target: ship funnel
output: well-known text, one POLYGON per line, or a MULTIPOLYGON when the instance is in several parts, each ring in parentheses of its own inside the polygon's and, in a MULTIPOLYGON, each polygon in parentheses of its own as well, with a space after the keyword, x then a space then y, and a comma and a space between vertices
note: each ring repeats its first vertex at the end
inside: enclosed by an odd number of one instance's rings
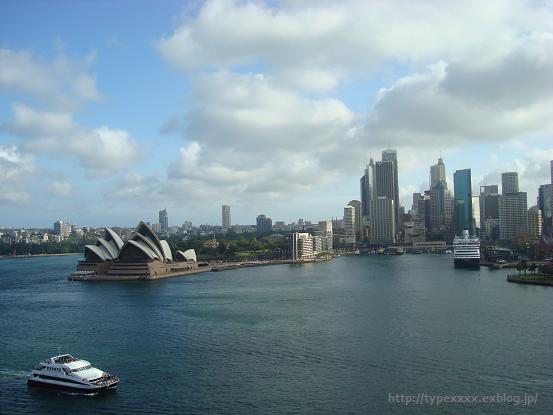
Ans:
POLYGON ((463 230, 463 238, 469 238, 469 231, 467 230, 463 230))

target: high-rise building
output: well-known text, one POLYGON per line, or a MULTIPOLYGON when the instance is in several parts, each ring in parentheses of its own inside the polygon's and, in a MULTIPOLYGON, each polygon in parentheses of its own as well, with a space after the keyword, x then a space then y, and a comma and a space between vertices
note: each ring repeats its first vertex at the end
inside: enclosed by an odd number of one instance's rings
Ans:
POLYGON ((538 206, 534 206, 528 209, 528 234, 531 240, 537 240, 541 238, 542 234, 542 213, 538 206))
POLYGON ((514 193, 518 193, 519 191, 518 176, 518 172, 506 172, 502 174, 502 194, 514 193))
POLYGON ((356 230, 355 207, 351 206, 345 206, 344 209, 343 224, 344 222, 343 243, 346 244, 352 245, 356 243, 356 230))
POLYGON ((167 211, 168 210, 164 209, 160 211, 159 212, 159 222, 162 231, 167 230, 169 226, 168 225, 168 216, 167 211))
POLYGON ((263 214, 257 216, 256 221, 257 229, 257 233, 267 233, 272 232, 272 219, 267 217, 263 214))
POLYGON ((357 200, 353 200, 348 203, 348 206, 350 206, 354 207, 355 211, 355 226, 356 240, 360 240, 362 238, 360 238, 362 231, 363 221, 362 223, 361 206, 361 202, 357 200))
POLYGON ((414 214, 419 214, 420 206, 420 202, 423 198, 421 193, 419 192, 417 192, 412 194, 412 198, 413 202, 412 203, 412 210, 414 214))
POLYGON ((546 184, 544 185, 540 185, 538 189, 537 206, 541 210, 542 214, 542 233, 544 236, 551 237, 553 234, 553 184, 546 184))
POLYGON ((550 163, 550 174, 551 184, 553 184, 553 160, 551 160, 550 163))
POLYGON ((289 258, 295 260, 305 260, 313 258, 313 240, 312 236, 308 233, 300 233, 296 232, 288 235, 288 250, 289 258))
POLYGON ((432 189, 437 183, 442 182, 446 182, 446 176, 445 165, 442 158, 439 158, 437 164, 430 167, 430 188, 432 189))
POLYGON ((228 229, 231 225, 231 210, 229 205, 222 205, 222 226, 224 229, 228 229))
POLYGON ((328 220, 319 221, 317 235, 321 237, 322 251, 333 251, 333 230, 332 221, 328 220))
POLYGON ((395 242, 395 230, 394 201, 385 197, 377 197, 372 201, 371 210, 372 214, 371 215, 370 238, 370 242, 374 244, 390 244, 395 242))
POLYGON ((471 169, 463 169, 455 171, 454 176, 454 213, 455 235, 459 236, 463 234, 463 230, 469 230, 470 234, 474 235, 472 212, 472 201, 471 178, 471 169))
POLYGON ((71 233, 72 225, 69 223, 60 220, 55 222, 54 223, 54 233, 55 235, 59 235, 61 239, 63 239, 69 237, 71 233))
POLYGON ((495 240, 499 239, 499 194, 497 185, 488 185, 486 186, 480 186, 480 195, 479 199, 480 213, 480 239, 495 240))
POLYGON ((373 197, 374 191, 374 162, 372 158, 371 158, 365 169, 363 176, 361 176, 360 181, 360 189, 362 216, 362 221, 368 222, 370 215, 370 207, 371 201, 373 197))
POLYGON ((397 151, 393 149, 382 150, 382 161, 384 162, 389 161, 393 163, 393 188, 392 197, 391 197, 394 201, 394 207, 395 223, 397 224, 399 220, 399 191, 398 170, 397 151))
POLYGON ((515 193, 501 194, 499 201, 499 219, 500 239, 506 241, 513 241, 519 238, 526 237, 528 233, 527 195, 526 192, 519 192, 515 193))

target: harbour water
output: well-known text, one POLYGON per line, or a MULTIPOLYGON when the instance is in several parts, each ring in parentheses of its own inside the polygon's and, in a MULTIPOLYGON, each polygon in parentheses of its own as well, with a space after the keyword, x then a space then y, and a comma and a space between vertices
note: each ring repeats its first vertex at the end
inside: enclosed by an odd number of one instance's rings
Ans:
POLYGON ((71 283, 65 279, 79 260, 78 256, 0 260, 0 413, 150 414, 345 413, 446 413, 457 414, 553 413, 553 288, 505 283, 506 271, 453 269, 451 255, 425 255, 341 257, 326 263, 249 268, 150 282, 71 283), (118 391, 94 397, 64 395, 27 388, 27 372, 40 360, 57 354, 58 347, 121 377, 118 391), (537 394, 537 403, 531 407, 509 403, 453 403, 434 406, 390 402, 392 396, 420 393, 437 396, 482 395, 521 396, 537 394))

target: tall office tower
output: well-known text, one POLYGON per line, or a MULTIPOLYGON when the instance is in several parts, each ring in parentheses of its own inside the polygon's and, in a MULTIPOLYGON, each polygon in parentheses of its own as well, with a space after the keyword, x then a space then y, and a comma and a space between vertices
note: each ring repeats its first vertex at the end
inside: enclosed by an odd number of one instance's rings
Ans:
POLYGON ((551 237, 553 234, 553 184, 546 184, 544 185, 540 185, 538 189, 537 206, 541 210, 542 214, 542 233, 544 236, 551 237))
POLYGON ((463 230, 469 230, 470 235, 474 235, 472 212, 472 201, 471 178, 471 169, 463 169, 455 171, 454 176, 454 211, 455 235, 460 236, 463 234, 463 230))
POLYGON ((528 209, 528 234, 531 240, 537 240, 541 238, 542 234, 542 212, 537 206, 533 206, 528 209))
POLYGON ((355 226, 356 222, 355 213, 355 207, 351 206, 345 206, 344 209, 343 224, 344 222, 343 242, 346 244, 356 244, 356 230, 355 226))
POLYGON ((518 176, 518 172, 506 172, 502 174, 502 194, 515 193, 519 193, 518 176))
POLYGON ((371 223, 370 242, 374 244, 389 244, 395 242, 395 230, 394 201, 385 197, 377 197, 372 201, 371 210, 374 214, 371 215, 371 223))
POLYGON ((256 221, 257 229, 257 233, 267 233, 272 232, 272 219, 267 217, 263 214, 257 216, 256 221))
POLYGON ((161 230, 167 230, 169 226, 168 225, 168 216, 167 211, 168 210, 164 209, 160 211, 159 212, 159 223, 161 227, 161 230))
POLYGON ((513 241, 519 238, 526 236, 528 232, 527 196, 526 192, 519 192, 515 193, 501 194, 499 201, 499 221, 500 239, 504 241, 513 241))
POLYGON ((231 225, 231 215, 230 206, 226 205, 222 205, 222 226, 224 229, 228 229, 231 225))
POLYGON ((422 194, 419 192, 415 193, 413 193, 412 196, 413 201, 412 204, 412 210, 417 216, 420 212, 419 211, 420 202, 423 198, 422 194))
POLYGON ((361 202, 357 200, 353 200, 348 203, 348 206, 350 206, 354 207, 355 211, 355 224, 356 240, 360 240, 361 238, 362 227, 363 225, 361 213, 361 202))
POLYGON ((437 231, 441 232, 444 238, 448 240, 452 239, 453 235, 452 216, 452 201, 451 192, 448 190, 445 182, 438 182, 432 189, 428 191, 429 199, 428 230, 437 231))
POLYGON ((399 220, 399 191, 398 170, 397 151, 393 149, 382 150, 382 161, 391 161, 393 164, 393 179, 394 183, 393 188, 393 196, 392 198, 394 201, 395 223, 397 224, 399 220))
POLYGON ((445 165, 442 158, 439 158, 437 164, 430 167, 430 188, 431 188, 439 182, 446 182, 446 176, 445 165))
MULTIPOLYGON (((379 161, 375 162, 374 173, 374 185, 373 200, 382 197, 395 201, 395 190, 394 167, 394 162, 390 160, 386 161, 379 161)), ((394 221, 397 217, 397 212, 395 204, 394 207, 394 221)), ((370 223, 373 222, 371 218, 370 223)))
POLYGON ((480 186, 480 195, 479 199, 480 213, 480 239, 495 240, 499 239, 499 198, 498 185, 488 185, 486 186, 480 186))
POLYGON ((551 160, 550 163, 550 174, 551 184, 553 184, 553 160, 551 160))
POLYGON ((370 204, 373 197, 374 189, 374 162, 372 158, 371 158, 365 169, 363 176, 361 176, 360 181, 360 193, 361 199, 362 219, 362 223, 369 220, 370 212, 370 204))

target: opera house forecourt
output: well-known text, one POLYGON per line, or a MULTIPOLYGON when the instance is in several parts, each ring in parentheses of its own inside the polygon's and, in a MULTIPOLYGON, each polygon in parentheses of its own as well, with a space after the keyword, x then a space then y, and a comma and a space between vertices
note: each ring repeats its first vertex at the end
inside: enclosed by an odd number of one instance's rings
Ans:
POLYGON ((124 242, 119 235, 110 228, 106 228, 104 238, 97 238, 96 245, 86 245, 84 251, 85 260, 78 262, 77 271, 67 277, 71 280, 151 280, 208 271, 212 270, 208 263, 198 263, 195 251, 191 249, 184 252, 177 250, 174 257, 166 240, 160 240, 153 230, 144 222, 140 222, 130 239, 124 242))

